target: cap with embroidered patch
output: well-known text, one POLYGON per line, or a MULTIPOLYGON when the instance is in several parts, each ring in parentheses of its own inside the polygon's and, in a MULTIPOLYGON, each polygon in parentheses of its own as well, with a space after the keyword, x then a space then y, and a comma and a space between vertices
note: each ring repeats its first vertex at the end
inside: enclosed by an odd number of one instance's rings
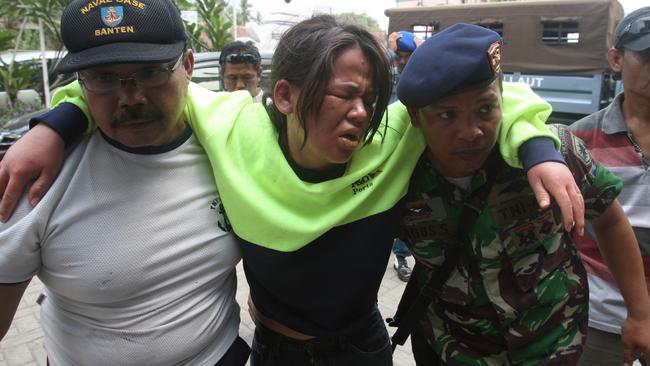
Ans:
POLYGON ((627 48, 635 52, 643 51, 650 48, 650 5, 636 10, 630 13, 621 20, 615 29, 614 38, 614 47, 618 49, 627 48))
POLYGON ((95 66, 118 63, 156 63, 163 62, 176 58, 184 51, 186 43, 186 35, 179 10, 170 0, 73 0, 64 9, 61 20, 61 37, 68 52, 57 67, 60 72, 71 72, 95 66))
POLYGON ((415 50, 401 74, 397 87, 397 94, 400 101, 407 106, 417 108, 423 107, 433 103, 442 97, 454 93, 467 90, 476 89, 489 85, 501 73, 500 64, 502 38, 496 32, 477 25, 458 23, 441 31, 428 39, 415 50))
POLYGON ((404 31, 400 31, 401 37, 397 41, 397 50, 405 52, 414 52, 417 47, 415 40, 415 34, 410 32, 404 31))

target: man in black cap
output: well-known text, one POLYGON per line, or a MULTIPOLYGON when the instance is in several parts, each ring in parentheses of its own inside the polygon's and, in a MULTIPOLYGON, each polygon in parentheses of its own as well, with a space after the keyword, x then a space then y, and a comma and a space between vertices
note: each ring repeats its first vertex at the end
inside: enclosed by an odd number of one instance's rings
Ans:
MULTIPOLYGON (((25 289, 34 275, 38 275, 46 287, 47 296, 42 304, 41 319, 49 365, 245 365, 250 349, 238 335, 239 307, 235 301, 236 281, 235 267, 241 255, 223 215, 207 157, 183 119, 182 112, 193 67, 193 56, 186 46, 186 38, 179 12, 170 0, 111 1, 74 0, 64 9, 61 22, 62 39, 69 52, 58 67, 63 72, 76 72, 88 105, 88 113, 97 123, 99 129, 74 146, 52 188, 34 208, 23 198, 11 220, 0 226, 0 335, 4 337, 25 289)), ((70 113, 82 113, 69 104, 70 113)), ((50 129, 44 123, 34 129, 50 129)))
MULTIPOLYGON (((611 68, 617 77, 623 81, 624 92, 617 95, 607 108, 586 117, 570 126, 571 130, 587 144, 594 159, 621 177, 623 181, 623 191, 619 198, 624 211, 631 223, 641 250, 647 282, 650 282, 650 199, 648 188, 650 183, 648 171, 650 164, 650 7, 644 7, 629 14, 621 20, 615 31, 613 47, 608 51, 607 57, 611 68)), ((589 327, 587 341, 580 364, 585 366, 620 365, 624 359, 621 331, 624 327, 628 310, 618 287, 598 250, 598 244, 591 230, 587 230, 587 235, 576 240, 587 269, 590 293, 589 327)))
MULTIPOLYGON (((401 221, 402 238, 407 242, 417 262, 411 281, 421 290, 410 312, 400 317, 401 324, 413 324, 411 338, 417 365, 445 364, 456 365, 576 365, 580 356, 587 320, 588 301, 586 274, 570 235, 562 229, 556 206, 538 209, 524 170, 507 166, 501 158, 496 144, 503 108, 516 101, 516 87, 503 95, 500 64, 501 38, 496 32, 474 25, 457 24, 442 31, 426 41, 411 56, 398 85, 398 97, 407 107, 414 126, 422 131, 428 146, 412 177, 407 200, 407 211, 401 221)), ((638 349, 647 353, 650 349, 650 306, 638 246, 616 197, 621 188, 620 179, 593 162, 585 146, 564 127, 554 126, 561 143, 560 150, 585 198, 586 212, 625 299, 630 310, 624 336, 628 350, 638 349)))
POLYGON ((239 90, 247 90, 255 102, 262 102, 263 91, 260 87, 260 83, 262 71, 261 64, 261 57, 257 48, 253 43, 249 41, 245 43, 240 41, 234 41, 226 45, 221 52, 219 60, 222 79, 222 87, 229 92, 233 92, 239 90))

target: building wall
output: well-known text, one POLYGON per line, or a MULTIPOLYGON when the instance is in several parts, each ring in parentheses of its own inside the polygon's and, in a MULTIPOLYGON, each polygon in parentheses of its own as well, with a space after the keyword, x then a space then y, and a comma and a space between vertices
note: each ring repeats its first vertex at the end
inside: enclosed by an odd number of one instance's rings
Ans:
POLYGON ((397 7, 406 7, 427 6, 450 5, 473 4, 487 2, 487 0, 400 0, 396 2, 397 7))

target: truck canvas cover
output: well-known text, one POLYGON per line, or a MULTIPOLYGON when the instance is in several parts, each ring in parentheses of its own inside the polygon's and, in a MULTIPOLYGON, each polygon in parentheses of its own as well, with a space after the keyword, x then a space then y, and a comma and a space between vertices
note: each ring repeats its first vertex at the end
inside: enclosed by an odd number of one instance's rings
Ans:
POLYGON ((614 28, 624 14, 622 6, 615 0, 572 0, 570 1, 531 1, 488 3, 465 5, 406 8, 394 8, 384 11, 390 20, 389 25, 389 32, 404 30, 412 31, 417 34, 416 30, 429 27, 431 34, 459 22, 482 25, 499 32, 504 40, 502 59, 502 69, 507 72, 528 72, 558 74, 594 74, 608 69, 606 53, 612 43, 614 28))

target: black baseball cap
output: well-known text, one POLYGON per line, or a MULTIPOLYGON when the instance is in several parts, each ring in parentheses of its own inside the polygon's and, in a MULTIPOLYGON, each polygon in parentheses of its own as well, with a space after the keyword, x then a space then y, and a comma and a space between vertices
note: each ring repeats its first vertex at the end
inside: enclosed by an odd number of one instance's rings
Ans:
POLYGON ((186 43, 186 35, 179 10, 170 0, 73 0, 64 9, 61 20, 61 37, 68 52, 58 66, 58 71, 65 73, 101 65, 120 63, 156 63, 163 62, 176 58, 184 51, 186 43))
POLYGON ((650 48, 650 6, 635 10, 623 18, 616 27, 614 38, 614 47, 618 49, 626 48, 635 51, 643 51, 650 48))

